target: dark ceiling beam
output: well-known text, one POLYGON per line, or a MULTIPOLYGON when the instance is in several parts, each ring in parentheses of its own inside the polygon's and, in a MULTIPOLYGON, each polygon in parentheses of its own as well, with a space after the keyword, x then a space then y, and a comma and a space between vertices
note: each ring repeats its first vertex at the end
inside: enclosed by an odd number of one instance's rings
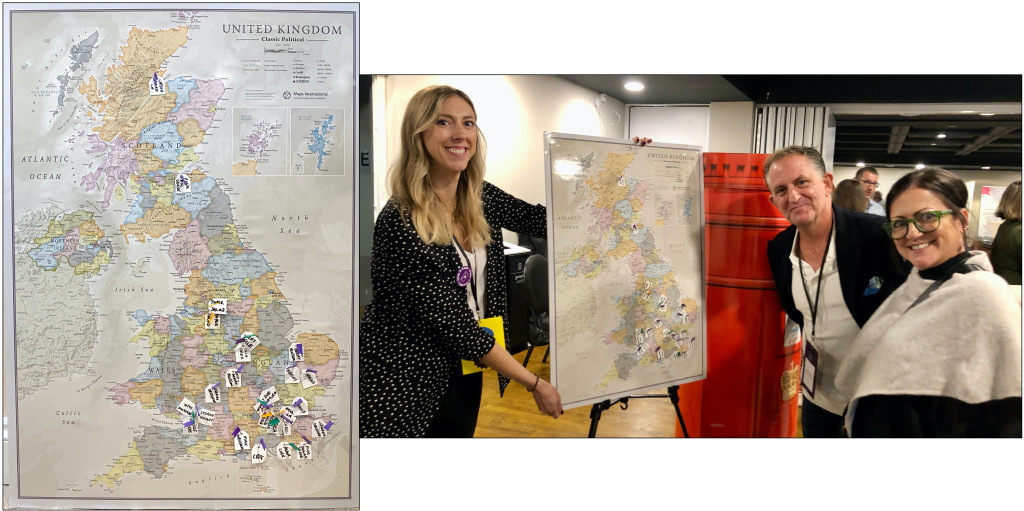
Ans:
POLYGON ((1022 75, 1004 75, 722 75, 722 77, 756 103, 971 103, 994 102, 1021 102, 1022 75))
POLYGON ((1013 128, 1003 127, 996 127, 991 129, 989 133, 979 137, 972 143, 963 148, 957 155, 967 155, 983 147, 1009 133, 1013 131, 1013 128))
POLYGON ((887 152, 890 154, 895 154, 899 153, 902 146, 910 129, 910 126, 893 126, 891 133, 887 152))
POLYGON ((859 150, 846 150, 837 147, 833 159, 835 164, 855 164, 860 161, 870 165, 914 165, 920 163, 936 166, 955 168, 979 168, 983 166, 1000 167, 1007 169, 1021 170, 1021 158, 1019 153, 1000 153, 996 154, 977 152, 967 155, 959 156, 949 152, 924 152, 904 150, 898 154, 890 154, 877 150, 873 151, 859 150))
POLYGON ((1021 120, 1010 121, 917 121, 910 117, 897 120, 847 120, 837 121, 837 128, 841 128, 858 126, 871 127, 908 125, 920 129, 930 129, 941 130, 950 129, 950 126, 954 126, 953 130, 958 128, 967 129, 981 129, 993 127, 1013 127, 1020 129, 1022 125, 1021 120))

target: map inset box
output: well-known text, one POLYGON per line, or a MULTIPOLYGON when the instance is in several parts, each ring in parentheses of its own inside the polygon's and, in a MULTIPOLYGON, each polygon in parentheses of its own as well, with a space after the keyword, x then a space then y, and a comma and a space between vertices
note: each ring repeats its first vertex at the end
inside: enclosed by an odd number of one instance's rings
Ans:
POLYGON ((291 108, 291 136, 292 156, 291 175, 328 175, 341 176, 346 175, 347 160, 346 145, 342 142, 347 140, 344 126, 341 122, 345 117, 345 110, 334 108, 291 108))

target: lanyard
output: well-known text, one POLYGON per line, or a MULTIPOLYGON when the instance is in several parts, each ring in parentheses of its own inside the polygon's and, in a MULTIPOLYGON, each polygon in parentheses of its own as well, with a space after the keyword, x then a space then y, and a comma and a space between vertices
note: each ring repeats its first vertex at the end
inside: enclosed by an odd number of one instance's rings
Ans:
POLYGON ((832 234, 834 229, 834 220, 833 218, 822 259, 820 267, 819 265, 817 286, 814 303, 811 302, 806 280, 802 270, 802 260, 800 252, 800 248, 799 239, 797 239, 796 248, 796 253, 798 260, 799 267, 798 268, 805 293, 812 317, 812 328, 811 339, 815 339, 816 325, 816 316, 818 309, 821 286, 823 275, 824 266, 830 246, 832 234))
POLYGON ((453 236, 453 241, 460 252, 465 259, 471 275, 470 280, 471 295, 472 295, 474 307, 476 311, 478 321, 482 316, 482 312, 480 309, 479 302, 477 296, 477 292, 475 280, 475 270, 474 270, 467 254, 458 242, 457 238, 453 236))

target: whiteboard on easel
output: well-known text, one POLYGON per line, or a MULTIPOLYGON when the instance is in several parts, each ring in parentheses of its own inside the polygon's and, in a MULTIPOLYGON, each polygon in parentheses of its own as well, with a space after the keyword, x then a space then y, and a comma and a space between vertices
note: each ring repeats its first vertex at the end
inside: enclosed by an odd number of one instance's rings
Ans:
POLYGON ((669 144, 639 145, 626 140, 545 132, 548 216, 550 322, 552 354, 552 377, 566 409, 706 378, 707 371, 703 247, 704 214, 700 147, 669 144))

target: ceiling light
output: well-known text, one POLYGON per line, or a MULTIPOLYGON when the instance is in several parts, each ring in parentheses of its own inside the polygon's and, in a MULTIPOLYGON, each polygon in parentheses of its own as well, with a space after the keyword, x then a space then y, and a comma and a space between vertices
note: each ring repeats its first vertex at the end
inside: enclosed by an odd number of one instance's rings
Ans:
POLYGON ((988 170, 992 167, 986 166, 981 167, 982 170, 988 170))
POLYGON ((636 81, 625 82, 624 87, 625 89, 632 92, 637 92, 642 91, 645 87, 643 83, 636 81))
POLYGON ((937 146, 937 143, 932 143, 929 145, 933 146, 937 146))
POLYGON ((981 113, 978 115, 985 116, 993 116, 996 114, 992 113, 981 113))
POLYGON ((946 138, 946 134, 942 133, 939 133, 937 136, 937 138, 943 139, 941 138, 946 138))
POLYGON ((856 165, 858 167, 864 167, 865 165, 865 163, 863 162, 857 162, 856 165))
POLYGON ((977 111, 969 110, 964 110, 962 111, 959 112, 963 114, 968 114, 977 113, 977 111))
POLYGON ((914 168, 919 170, 924 168, 926 166, 922 163, 918 163, 914 168))

